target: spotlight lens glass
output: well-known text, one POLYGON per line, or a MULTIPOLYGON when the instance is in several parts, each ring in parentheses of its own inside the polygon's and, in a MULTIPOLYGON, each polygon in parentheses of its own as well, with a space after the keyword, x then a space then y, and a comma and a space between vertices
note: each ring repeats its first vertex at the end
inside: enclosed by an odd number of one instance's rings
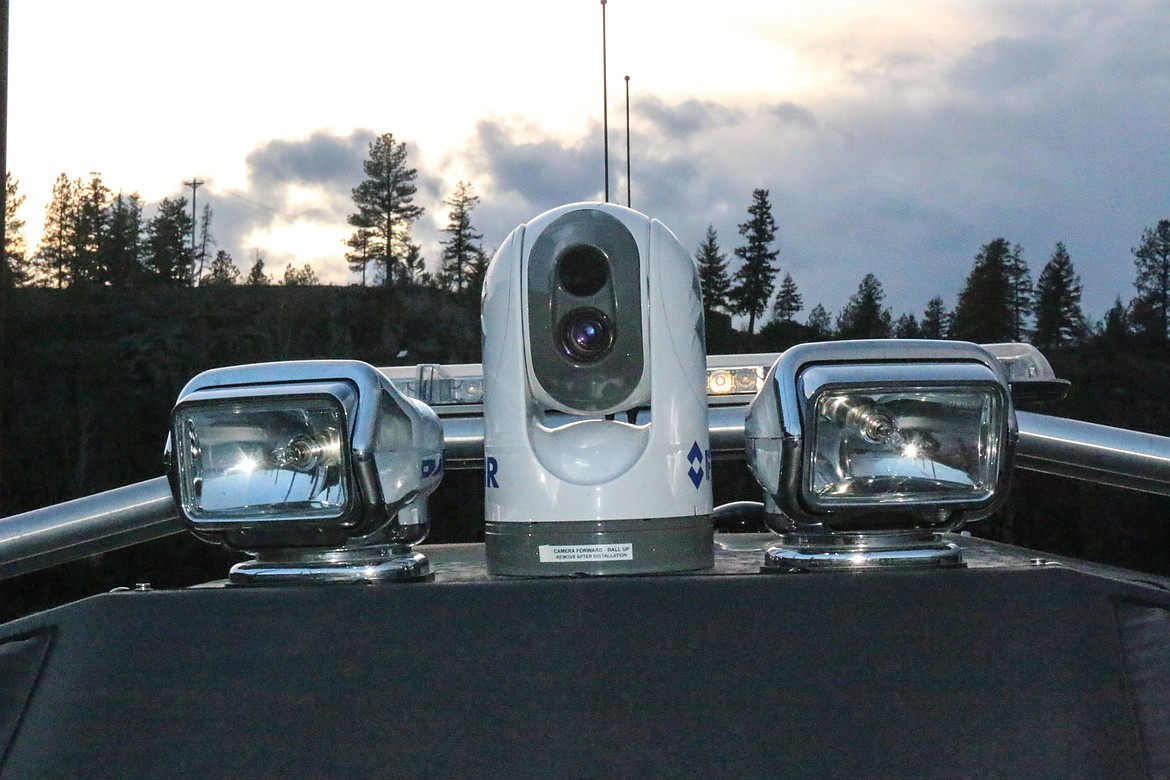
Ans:
POLYGON ((187 516, 195 520, 312 520, 337 518, 346 513, 350 504, 344 409, 336 399, 329 397, 283 397, 248 400, 220 400, 195 403, 176 410, 173 433, 179 465, 181 499, 187 516))
POLYGON ((968 504, 990 499, 995 491, 1000 453, 999 439, 1005 413, 1002 394, 990 385, 895 390, 827 389, 812 398, 812 441, 806 488, 809 499, 826 509, 832 506, 961 502, 968 504))

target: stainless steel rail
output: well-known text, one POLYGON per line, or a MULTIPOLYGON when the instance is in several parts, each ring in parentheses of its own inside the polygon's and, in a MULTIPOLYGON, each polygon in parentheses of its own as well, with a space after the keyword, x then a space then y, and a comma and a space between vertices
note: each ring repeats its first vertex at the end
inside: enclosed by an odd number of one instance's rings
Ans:
MULTIPOLYGON (((161 477, 131 486, 0 519, 0 580, 9 577, 176 533, 182 530, 166 479, 161 477)), ((1016 466, 1024 469, 1170 496, 1170 438, 1037 414, 1019 412, 1020 437, 1016 455, 1016 466)), ((445 452, 448 468, 477 468, 483 456, 483 419, 475 416, 444 418, 445 452)), ((717 406, 710 409, 709 422, 712 455, 721 459, 742 455, 744 406, 717 406)))
POLYGON ((1035 413, 1017 412, 1020 432, 1015 465, 1019 468, 1150 493, 1170 495, 1170 438, 1035 413))
POLYGON ((160 477, 151 480, 0 519, 0 580, 92 555, 174 534, 183 530, 166 478, 160 477))

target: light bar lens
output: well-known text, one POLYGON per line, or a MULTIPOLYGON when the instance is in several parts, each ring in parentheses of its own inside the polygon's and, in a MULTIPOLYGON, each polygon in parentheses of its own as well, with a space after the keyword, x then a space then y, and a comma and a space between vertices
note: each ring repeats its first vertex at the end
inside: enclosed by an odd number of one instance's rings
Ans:
POLYGON ((711 368, 707 369, 707 395, 756 394, 763 385, 765 372, 763 366, 751 366, 749 367, 711 368))
POLYGON ((1006 413, 1001 394, 991 385, 885 391, 834 388, 821 391, 812 399, 811 462, 806 471, 806 496, 821 509, 861 505, 893 505, 952 502, 970 504, 990 499, 995 491, 1000 458, 999 433, 1006 413))
POLYGON ((311 520, 339 518, 348 511, 351 499, 347 476, 349 472, 344 410, 335 397, 301 397, 203 401, 178 409, 175 415, 173 433, 178 457, 181 498, 186 515, 193 520, 216 521, 247 520, 311 520))

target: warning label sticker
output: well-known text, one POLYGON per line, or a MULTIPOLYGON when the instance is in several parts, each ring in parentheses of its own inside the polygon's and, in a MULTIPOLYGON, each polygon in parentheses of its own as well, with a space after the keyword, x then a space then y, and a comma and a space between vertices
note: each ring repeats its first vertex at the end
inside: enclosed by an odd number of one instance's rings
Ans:
POLYGON ((631 542, 621 544, 577 545, 540 545, 538 548, 540 563, 563 562, 633 560, 633 546, 631 542))

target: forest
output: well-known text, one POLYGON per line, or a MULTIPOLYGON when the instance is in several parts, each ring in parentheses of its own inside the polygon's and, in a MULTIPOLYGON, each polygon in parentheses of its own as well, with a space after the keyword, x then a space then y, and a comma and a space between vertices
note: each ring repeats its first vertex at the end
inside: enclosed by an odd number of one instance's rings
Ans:
MULTIPOLYGON (((312 268, 288 266, 280 280, 270 278, 258 253, 245 275, 224 249, 210 255, 210 210, 204 211, 202 236, 185 199, 165 201, 148 220, 136 196, 112 195, 95 176, 88 183, 61 175, 38 247, 30 251, 13 207, 20 197, 10 176, 4 252, 0 281, 0 517, 158 476, 169 410, 185 382, 205 368, 263 361, 347 357, 380 366, 480 361, 479 292, 488 258, 471 220, 477 198, 463 182, 448 201, 450 217, 439 262, 428 266, 410 236, 410 222, 419 216, 404 146, 387 133, 371 143, 365 179, 354 188, 353 236, 346 244, 354 285, 322 286, 312 268)), ((955 338, 978 342, 1029 341, 1040 347, 1072 389, 1067 399, 1032 410, 1170 436, 1170 231, 1170 219, 1145 230, 1134 252, 1134 298, 1119 299, 1101 322, 1091 322, 1080 310, 1080 280, 1064 247, 1058 243, 1035 281, 1017 246, 1000 236, 979 247, 953 311, 935 297, 918 313, 891 314, 876 274, 868 272, 835 318, 818 303, 804 317, 804 301, 790 274, 781 275, 768 190, 756 189, 730 262, 712 228, 694 254, 704 291, 708 353, 777 352, 799 342, 845 338, 955 338)), ((1017 471, 1012 498, 1004 511, 974 527, 977 534, 1038 549, 1170 575, 1170 500, 1017 471)), ((233 555, 181 536, 0 582, 0 620, 109 588, 148 580, 158 587, 180 586, 223 576, 233 555)), ((433 541, 469 541, 483 538, 480 475, 451 471, 432 500, 433 541)), ((716 502, 758 498, 759 492, 741 464, 722 463, 716 467, 716 502)))

